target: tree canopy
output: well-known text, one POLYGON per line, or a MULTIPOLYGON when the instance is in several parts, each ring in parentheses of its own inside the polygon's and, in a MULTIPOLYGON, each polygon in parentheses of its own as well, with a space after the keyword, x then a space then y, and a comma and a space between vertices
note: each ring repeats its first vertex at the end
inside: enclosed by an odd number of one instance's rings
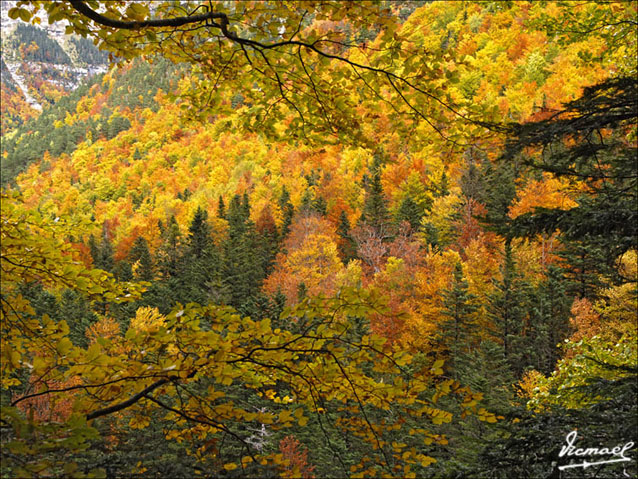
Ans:
POLYGON ((66 32, 91 37, 103 49, 122 59, 158 53, 174 61, 193 64, 197 75, 188 98, 195 116, 222 113, 228 90, 240 91, 247 109, 244 126, 256 131, 273 131, 275 123, 283 118, 289 118, 285 134, 290 137, 327 141, 331 138, 342 141, 365 140, 361 133, 360 106, 384 101, 395 114, 428 123, 433 131, 453 141, 459 140, 443 121, 450 115, 479 123, 470 103, 460 104, 449 93, 445 85, 430 80, 445 78, 446 83, 455 81, 454 69, 447 68, 453 57, 443 49, 420 50, 409 29, 401 29, 401 19, 398 13, 401 3, 369 1, 351 2, 330 1, 272 2, 127 2, 121 1, 87 2, 75 0, 67 2, 23 1, 9 13, 14 18, 39 22, 37 15, 42 8, 51 22, 67 21, 66 32))

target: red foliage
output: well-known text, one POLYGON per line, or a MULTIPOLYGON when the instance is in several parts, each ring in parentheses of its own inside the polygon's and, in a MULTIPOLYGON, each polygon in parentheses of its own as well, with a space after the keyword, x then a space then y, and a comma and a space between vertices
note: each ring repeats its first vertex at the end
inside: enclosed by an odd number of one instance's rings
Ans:
POLYGON ((316 466, 308 464, 308 451, 294 436, 290 435, 280 441, 279 446, 280 453, 283 455, 284 460, 290 461, 286 471, 294 475, 294 477, 299 477, 303 479, 311 479, 315 477, 313 473, 316 466))
MULTIPOLYGON (((29 418, 35 422, 63 422, 67 420, 72 412, 74 397, 73 390, 60 393, 43 394, 21 401, 17 405, 29 418)), ((81 381, 79 377, 72 378, 65 381, 60 382, 53 380, 43 380, 33 377, 30 378, 31 386, 25 395, 40 393, 49 390, 58 390, 72 387, 78 385, 81 381)))
POLYGON ((478 217, 484 215, 487 211, 483 204, 471 198, 467 198, 462 207, 461 213, 461 217, 456 223, 457 230, 459 234, 457 243, 461 251, 465 249, 470 244, 471 240, 477 238, 483 230, 477 218, 478 217))
POLYGON ((255 226, 257 231, 262 235, 269 235, 272 237, 276 231, 276 226, 275 222, 270 205, 267 205, 262 209, 260 214, 256 221, 255 226))

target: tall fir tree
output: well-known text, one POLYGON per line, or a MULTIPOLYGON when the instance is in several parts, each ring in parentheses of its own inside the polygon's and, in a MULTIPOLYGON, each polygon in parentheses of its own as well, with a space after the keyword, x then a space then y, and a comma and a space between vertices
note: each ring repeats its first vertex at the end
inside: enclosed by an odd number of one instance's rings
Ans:
POLYGON ((188 255, 197 259, 200 259, 210 248, 212 244, 211 230, 208 221, 208 212, 198 206, 189 228, 189 232, 187 238, 187 243, 188 255))
POLYGON ((447 365, 454 379, 458 378, 458 370, 463 363, 467 363, 467 356, 474 346, 476 331, 475 319, 472 315, 478 309, 474 302, 475 296, 468 292, 468 283, 464 276, 461 263, 457 262, 455 266, 451 287, 443 292, 444 302, 444 309, 442 313, 445 317, 439 324, 435 342, 446 352, 448 357, 447 365))
POLYGON ((93 235, 90 236, 88 244, 94 267, 110 272, 114 272, 115 263, 113 256, 113 249, 107 235, 103 233, 101 242, 99 244, 93 235))
POLYGON ((387 232, 390 222, 390 215, 387 207, 387 203, 381 182, 381 175, 380 168, 375 168, 371 173, 372 175, 367 184, 363 207, 360 219, 360 223, 371 227, 380 232, 387 232))
POLYGON ((180 228, 174 216, 171 216, 166 225, 162 230, 162 241, 157 253, 157 261, 159 270, 163 278, 173 277, 179 274, 181 267, 181 259, 182 237, 180 228))
POLYGON ((62 292, 57 309, 58 316, 66 321, 70 328, 69 336, 76 346, 85 347, 89 345, 85 334, 87 329, 99 319, 91 310, 90 305, 87 300, 78 293, 70 289, 67 289, 62 292))
POLYGON ((447 196, 449 193, 449 179, 447 173, 447 171, 443 171, 440 182, 435 186, 434 191, 434 197, 440 197, 447 196))
POLYGON ((181 302, 188 302, 192 301, 202 304, 206 304, 219 298, 217 292, 220 287, 220 255, 212 239, 212 231, 208 219, 208 212, 200 207, 198 207, 190 224, 182 258, 183 272, 180 276, 183 294, 181 302))
POLYGON ((153 259, 149 249, 148 244, 145 238, 140 235, 134 242, 129 255, 129 261, 133 264, 139 261, 137 270, 134 275, 142 281, 152 281, 154 278, 155 271, 153 259))
POLYGON ((218 203, 217 214, 218 217, 224 219, 226 218, 226 209, 224 201, 222 196, 220 195, 218 199, 218 203))
POLYGON ((565 280, 562 270, 552 265, 548 268, 544 280, 531 290, 529 322, 526 326, 521 342, 520 347, 523 354, 522 363, 523 368, 531 367, 545 374, 549 374, 555 369, 556 363, 561 356, 559 346, 570 334, 570 325, 571 307, 574 297, 569 292, 569 283, 565 280))
POLYGON ((567 291, 573 296, 592 299, 597 297, 597 291, 606 286, 613 275, 613 256, 607 246, 601 243, 600 239, 586 235, 580 238, 564 241, 558 255, 564 260, 561 266, 567 285, 567 291), (612 256, 611 262, 609 256, 612 256))
POLYGON ((312 212, 313 208, 314 194, 310 188, 307 188, 302 196, 301 201, 299 208, 299 212, 302 214, 307 214, 312 212))
POLYGON ((611 78, 600 84, 586 88, 581 97, 567 104, 563 110, 548 119, 514 126, 513 133, 502 158, 503 162, 522 161, 531 168, 560 177, 587 183, 588 188, 576 198, 577 206, 566 211, 561 208, 539 208, 518 217, 512 223, 512 231, 519 236, 534 237, 542 232, 551 234, 558 230, 564 247, 562 254, 567 260, 566 274, 571 284, 569 288, 581 297, 595 297, 596 289, 607 282, 623 283, 623 279, 618 274, 617 261, 626 251, 638 249, 638 189, 637 184, 638 172, 635 139, 630 139, 638 124, 638 80, 634 76, 611 78), (548 152, 542 155, 526 155, 527 150, 540 150, 548 152))
POLYGON ((262 211, 257 219, 255 226, 258 235, 257 242, 259 249, 258 254, 263 272, 265 278, 272 272, 275 259, 279 251, 280 239, 278 231, 270 206, 266 206, 262 211))
POLYGON ((507 239, 505 245, 504 261, 501 267, 502 280, 494 281, 495 288, 489 299, 488 312, 495 329, 495 338, 502 346, 505 359, 516 377, 520 377, 527 365, 524 358, 525 352, 521 345, 521 338, 525 325, 528 320, 528 301, 530 296, 528 284, 522 280, 516 269, 516 265, 513 257, 511 241, 507 239))
POLYGON ((395 222, 397 226, 406 221, 410 226, 412 231, 416 232, 420 226, 423 213, 416 202, 411 197, 407 196, 402 200, 398 210, 397 211, 395 217, 395 222))
POLYGON ((338 250, 343 263, 347 265, 352 260, 357 259, 357 245, 351 235, 351 227, 345 211, 341 211, 339 219, 339 222, 337 230, 337 234, 340 238, 338 245, 338 250))
POLYGON ((279 199, 278 204, 282 214, 282 223, 280 236, 282 240, 287 237, 291 227, 292 221, 294 214, 294 208, 290 200, 290 195, 287 189, 284 187, 281 195, 279 199))
POLYGON ((230 202, 227 215, 229 225, 228 236, 223 245, 222 275, 229 304, 237 308, 243 307, 244 303, 251 302, 251 297, 257 294, 264 278, 263 260, 259 256, 259 239, 254 225, 250 218, 250 207, 245 194, 243 200, 237 194, 230 202))

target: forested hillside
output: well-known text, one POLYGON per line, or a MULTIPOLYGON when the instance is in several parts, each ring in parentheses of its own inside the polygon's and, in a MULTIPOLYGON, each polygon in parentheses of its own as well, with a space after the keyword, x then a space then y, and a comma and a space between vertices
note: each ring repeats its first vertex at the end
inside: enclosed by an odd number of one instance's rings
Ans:
MULTIPOLYGON (((7 8, 14 2, 2 2, 0 12, 2 24, 1 71, 1 110, 2 114, 1 129, 4 138, 12 129, 23 124, 26 120, 37 117, 40 111, 56 103, 67 94, 72 92, 86 79, 106 70, 107 54, 99 49, 88 39, 77 36, 66 36, 62 42, 52 26, 42 28, 42 21, 38 27, 15 22, 5 16, 7 8)), ((14 172, 7 175, 13 177, 14 172)))
MULTIPOLYGON (((19 104, 3 105, 17 89, 3 78, 2 201, 2 477, 529 477, 619 477, 636 475, 638 415, 638 288, 637 3, 561 2, 145 2, 40 2, 20 3, 9 15, 29 22, 38 8, 51 22, 64 21, 75 52, 87 65, 103 62, 91 40, 123 62, 54 101, 37 116, 19 104), (607 453, 565 453, 570 444, 580 448, 607 448, 607 453)), ((42 61, 40 50, 14 36, 21 60, 42 61)), ((50 47, 46 54, 64 64, 66 52, 50 47)))

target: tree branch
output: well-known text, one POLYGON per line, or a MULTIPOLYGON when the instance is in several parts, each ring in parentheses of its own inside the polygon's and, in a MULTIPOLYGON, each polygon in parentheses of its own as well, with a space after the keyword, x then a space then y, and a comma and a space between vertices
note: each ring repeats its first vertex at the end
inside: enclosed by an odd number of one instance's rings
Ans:
POLYGON ((81 14, 102 25, 113 28, 132 30, 138 30, 144 28, 177 27, 192 23, 200 23, 215 19, 221 20, 221 24, 213 23, 212 26, 223 29, 223 26, 228 24, 228 18, 226 14, 211 11, 207 13, 203 14, 164 19, 137 21, 123 21, 110 18, 100 14, 89 7, 82 1, 78 0, 68 0, 72 7, 81 14))
POLYGON ((85 419, 90 420, 116 412, 129 407, 159 387, 171 381, 171 378, 162 378, 128 399, 128 400, 122 402, 93 412, 87 415, 85 419))

